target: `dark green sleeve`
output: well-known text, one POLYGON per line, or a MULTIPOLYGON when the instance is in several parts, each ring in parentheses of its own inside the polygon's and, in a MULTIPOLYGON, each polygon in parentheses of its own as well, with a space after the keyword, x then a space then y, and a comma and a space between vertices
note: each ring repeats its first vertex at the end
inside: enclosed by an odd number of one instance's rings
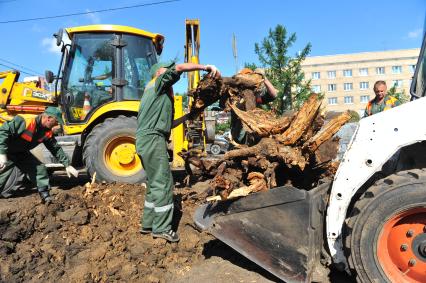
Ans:
POLYGON ((161 75, 156 79, 155 84, 156 93, 158 94, 162 94, 166 92, 166 90, 167 90, 180 79, 181 72, 176 71, 176 69, 174 65, 173 67, 169 68, 161 75))
POLYGON ((26 128, 25 121, 22 117, 18 116, 16 116, 10 121, 4 122, 0 128, 0 154, 7 154, 8 148, 8 142, 9 138, 14 136, 18 136, 22 134, 26 128))
POLYGON ((368 110, 367 112, 367 107, 366 107, 364 112, 364 116, 362 117, 368 117, 369 115, 368 110))
POLYGON ((46 147, 58 161, 66 167, 70 165, 70 161, 68 157, 65 153, 60 145, 59 145, 54 137, 51 138, 44 141, 44 144, 46 147))

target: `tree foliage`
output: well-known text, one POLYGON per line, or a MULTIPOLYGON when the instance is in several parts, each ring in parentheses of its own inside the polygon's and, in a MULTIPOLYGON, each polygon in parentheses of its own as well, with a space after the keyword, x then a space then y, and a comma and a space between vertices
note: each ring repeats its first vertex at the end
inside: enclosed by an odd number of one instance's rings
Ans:
POLYGON ((220 123, 222 124, 216 123, 215 129, 215 133, 218 134, 223 134, 225 132, 230 130, 231 124, 230 126, 230 121, 224 123, 220 123))
MULTIPOLYGON (((299 108, 303 103, 311 94, 310 85, 310 81, 305 81, 304 73, 301 68, 301 64, 311 50, 311 44, 309 43, 293 57, 287 55, 289 49, 293 46, 297 39, 295 33, 288 34, 286 28, 281 25, 277 25, 274 30, 270 29, 268 35, 259 43, 255 43, 255 52, 258 56, 261 67, 265 69, 265 74, 278 91, 278 96, 272 104, 277 113, 281 114, 286 110, 299 108)), ((244 65, 252 69, 256 67, 256 64, 250 63, 244 65)))
POLYGON ((401 102, 401 104, 405 103, 409 101, 409 97, 405 94, 405 90, 403 88, 402 91, 398 91, 396 85, 393 85, 388 91, 388 95, 389 95, 396 98, 397 99, 401 102))

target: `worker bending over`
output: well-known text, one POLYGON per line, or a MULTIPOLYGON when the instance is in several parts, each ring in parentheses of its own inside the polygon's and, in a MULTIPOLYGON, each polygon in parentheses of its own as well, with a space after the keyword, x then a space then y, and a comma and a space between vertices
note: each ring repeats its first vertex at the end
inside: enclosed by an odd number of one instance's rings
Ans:
POLYGON ((10 121, 4 122, 0 128, 0 192, 2 197, 8 197, 12 196, 14 190, 14 186, 4 187, 16 166, 22 173, 26 174, 30 181, 35 185, 43 202, 48 203, 52 201, 49 191, 50 189, 49 178, 46 166, 37 159, 30 151, 41 143, 43 143, 56 159, 65 166, 68 177, 74 176, 78 177, 78 172, 74 167, 70 166, 70 160, 58 144, 51 129, 59 124, 63 124, 61 111, 56 107, 47 107, 43 113, 33 118, 27 119, 17 115, 10 121))

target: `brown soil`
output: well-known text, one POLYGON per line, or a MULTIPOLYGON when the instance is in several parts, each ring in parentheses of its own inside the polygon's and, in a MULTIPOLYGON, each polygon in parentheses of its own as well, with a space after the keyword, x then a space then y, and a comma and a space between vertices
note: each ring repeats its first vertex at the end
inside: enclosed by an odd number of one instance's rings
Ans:
POLYGON ((62 187, 53 189, 54 203, 48 206, 41 204, 38 195, 34 193, 30 195, 8 199, 0 199, 0 282, 182 282, 280 282, 279 280, 208 234, 197 231, 193 225, 192 214, 205 195, 206 184, 199 183, 191 188, 177 188, 175 192, 175 204, 174 225, 182 240, 178 243, 171 244, 161 239, 154 239, 149 235, 140 235, 139 230, 139 219, 144 199, 145 188, 140 185, 95 185, 87 189, 83 184, 88 180, 81 180, 76 184, 69 183, 68 179, 60 178, 55 180, 62 187))
MULTIPOLYGON (((114 281, 139 282, 189 282, 193 266, 200 265, 195 274, 202 272, 208 279, 210 267, 202 267, 201 262, 218 256, 230 260, 236 260, 227 254, 235 254, 231 249, 205 233, 198 232, 193 225, 192 215, 199 201, 197 192, 186 188, 176 190, 174 222, 181 239, 179 243, 170 244, 161 239, 154 239, 149 235, 140 235, 139 230, 140 226, 139 221, 145 189, 142 185, 95 185, 90 188, 78 186, 68 190, 53 189, 54 203, 48 206, 41 204, 37 193, 13 199, 0 199, 0 282, 77 282, 97 282, 114 281)), ((237 255, 237 261, 245 262, 241 256, 237 255)), ((261 282, 270 281, 257 275, 261 282)), ((247 282, 251 280, 243 280, 237 275, 238 281, 247 282)), ((221 278, 225 280, 227 276, 225 271, 221 278)))

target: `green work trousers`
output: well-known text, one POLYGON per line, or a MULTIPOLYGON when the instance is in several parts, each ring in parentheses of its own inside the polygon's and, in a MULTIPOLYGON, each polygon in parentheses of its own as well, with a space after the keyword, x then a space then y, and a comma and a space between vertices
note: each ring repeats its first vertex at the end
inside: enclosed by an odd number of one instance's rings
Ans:
POLYGON ((173 216, 173 178, 169 164, 169 160, 167 150, 167 143, 165 137, 159 134, 147 134, 140 137, 138 152, 141 158, 143 167, 146 173, 147 179, 147 184, 144 207, 141 219, 141 225, 145 228, 152 228, 153 233, 159 233, 170 230, 173 216))
POLYGON ((8 154, 8 161, 4 170, 0 174, 0 189, 4 187, 12 171, 13 167, 18 167, 22 173, 26 174, 30 180, 33 185, 37 186, 37 188, 49 187, 49 178, 46 166, 42 163, 33 155, 29 152, 22 152, 20 153, 8 154))

